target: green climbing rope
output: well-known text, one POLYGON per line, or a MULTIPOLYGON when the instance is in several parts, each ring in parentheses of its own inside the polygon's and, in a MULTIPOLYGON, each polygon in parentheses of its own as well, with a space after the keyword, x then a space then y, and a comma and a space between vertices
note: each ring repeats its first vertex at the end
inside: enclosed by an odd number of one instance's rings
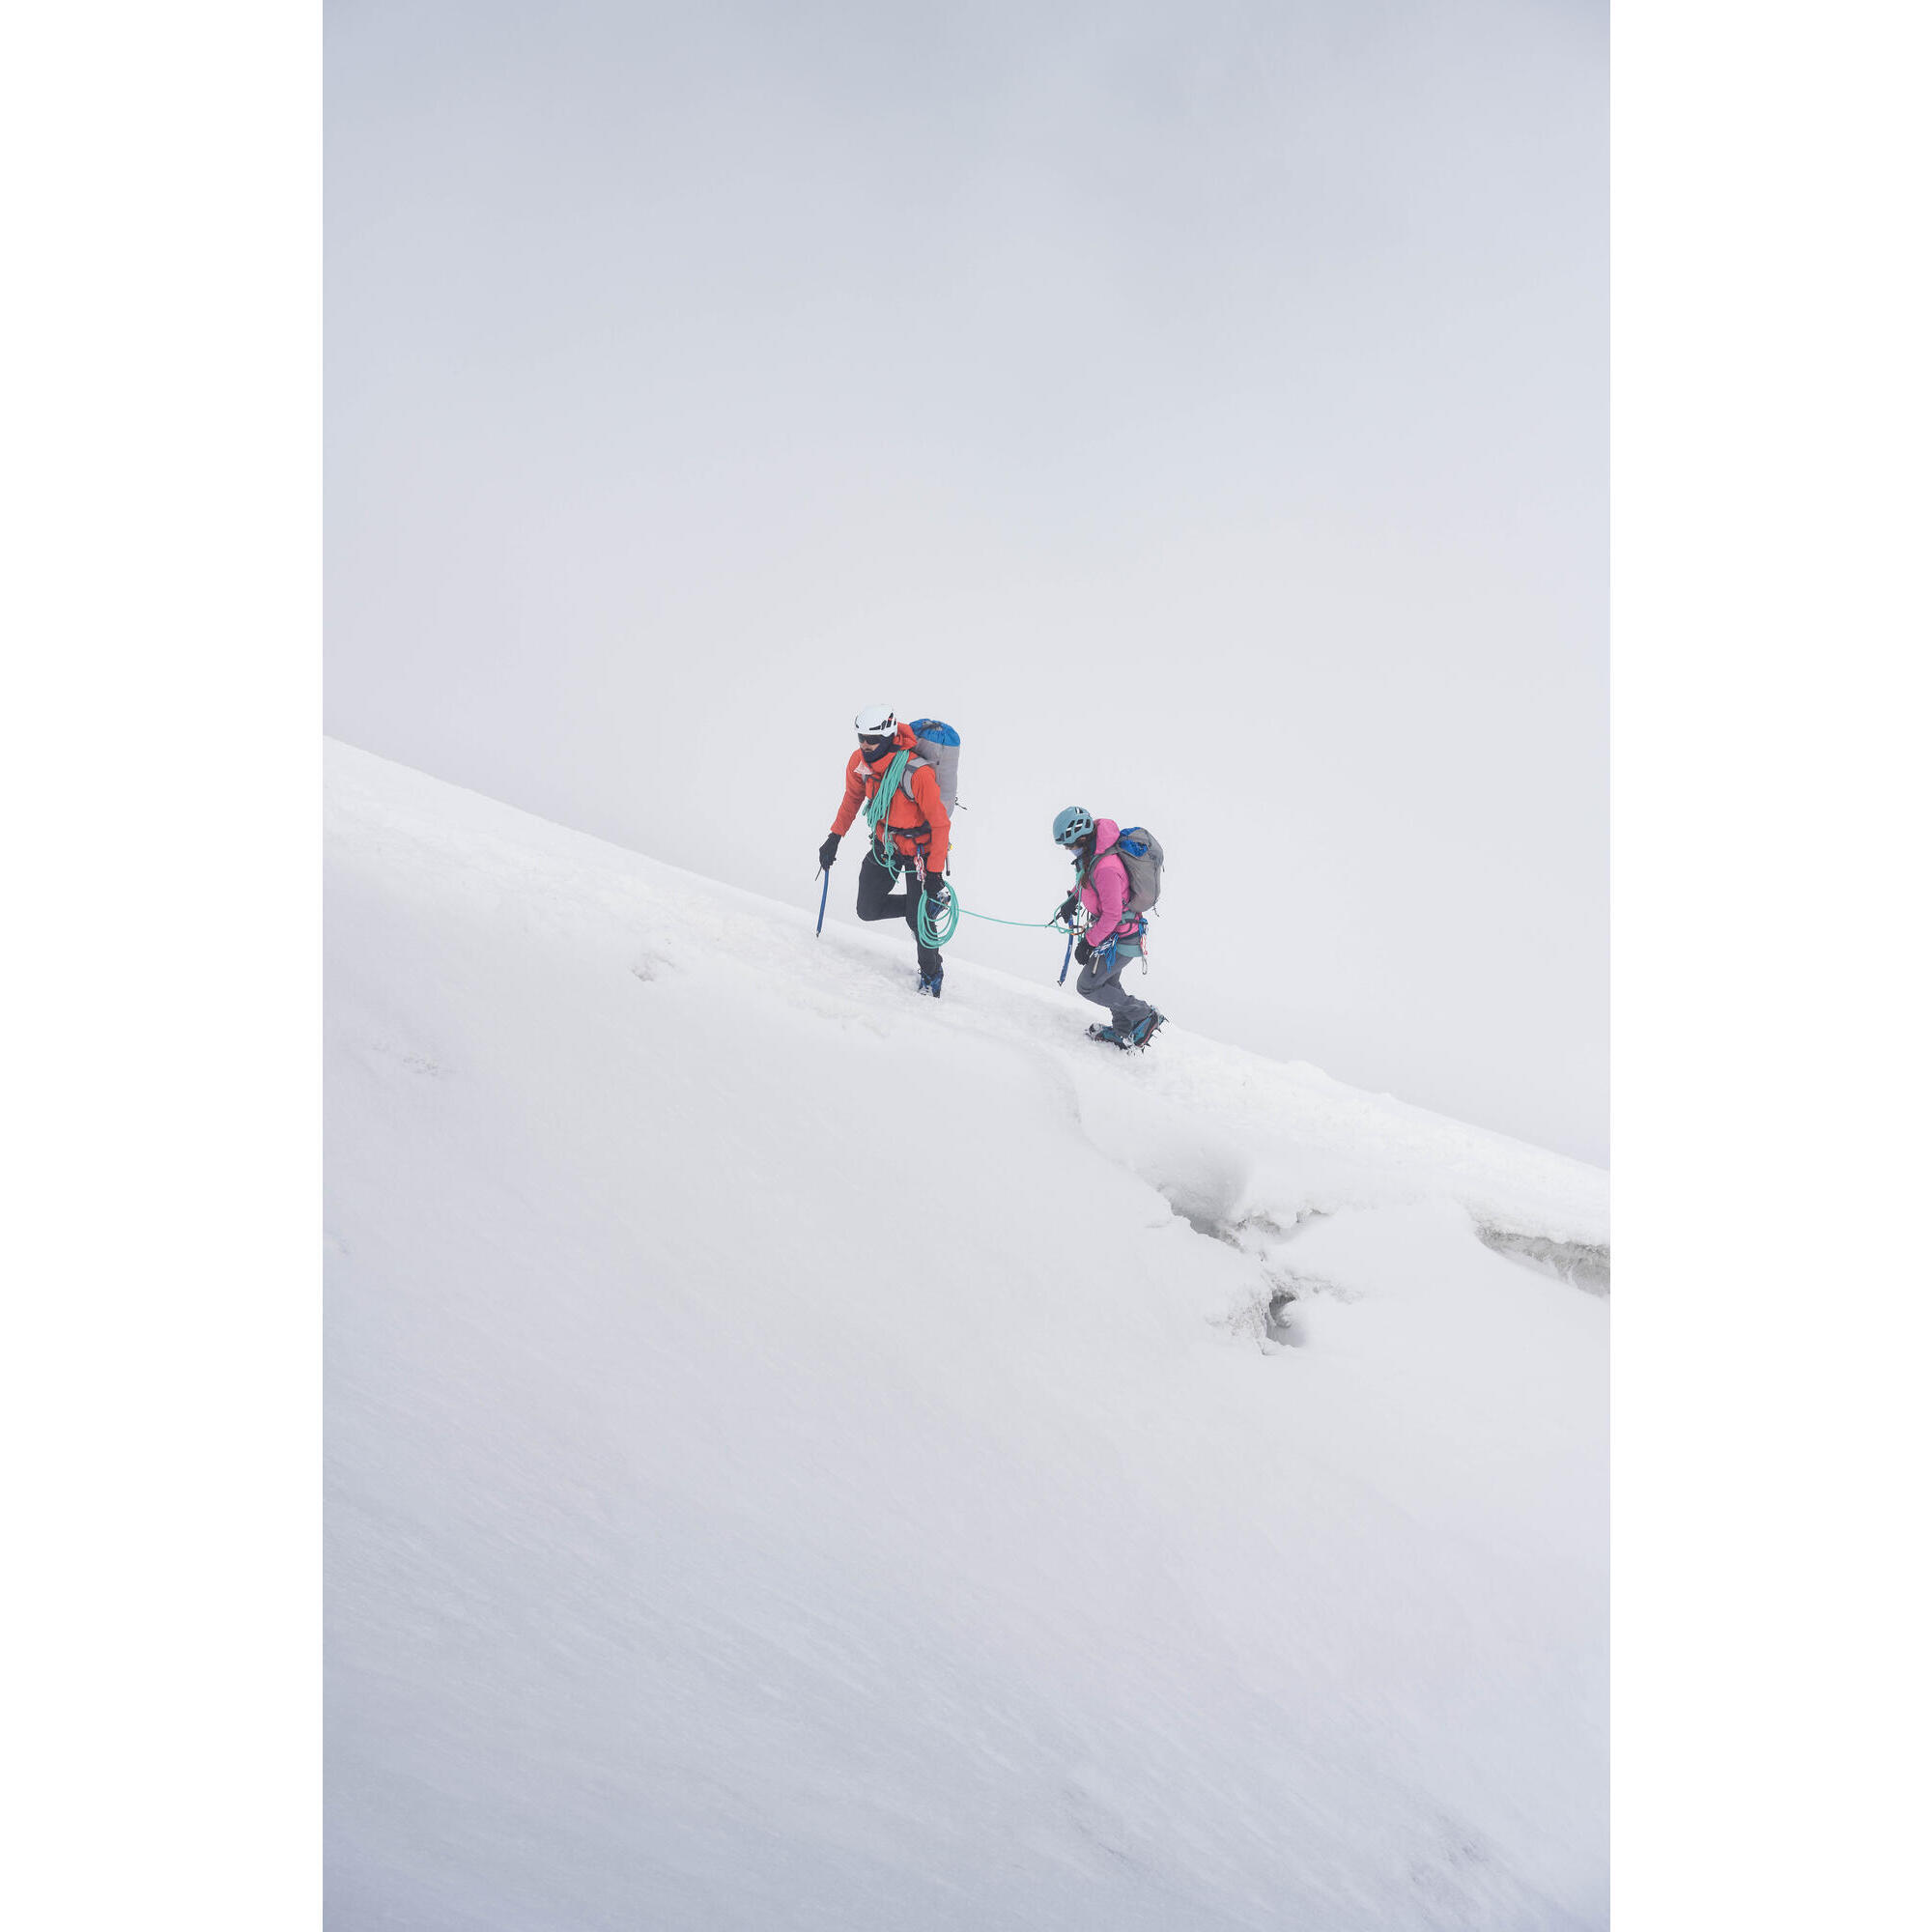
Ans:
POLYGON ((1002 919, 961 908, 965 915, 990 923, 1000 923, 1024 929, 1058 929, 1060 924, 1056 918, 1041 922, 1018 922, 1002 919))
MULTIPOLYGON (((963 908, 955 887, 949 887, 944 906, 934 921, 930 899, 922 895, 917 925, 920 944, 936 950, 944 947, 954 936, 961 916, 1026 929, 1056 929, 1058 918, 1037 923, 1003 920, 963 908)), ((897 753, 863 810, 876 858, 896 879, 904 864, 889 838, 880 839, 881 826, 890 831, 887 818, 893 799, 901 784, 909 754, 903 750, 897 753)))
POLYGON ((947 900, 936 923, 931 917, 931 899, 923 897, 919 917, 919 937, 922 944, 936 949, 944 947, 956 933, 959 918, 966 917, 1023 929, 1058 929, 1057 918, 1042 922, 1021 922, 1006 920, 966 909, 960 902, 956 886, 949 884, 947 900))
POLYGON ((917 925, 920 944, 934 949, 943 948, 955 933, 961 911, 956 892, 949 888, 944 905, 935 923, 932 916, 933 902, 929 896, 922 895, 917 925))
POLYGON ((886 819, 893 800, 900 786, 908 761, 908 753, 900 749, 892 760, 873 796, 864 807, 864 816, 876 847, 879 843, 879 828, 886 819))

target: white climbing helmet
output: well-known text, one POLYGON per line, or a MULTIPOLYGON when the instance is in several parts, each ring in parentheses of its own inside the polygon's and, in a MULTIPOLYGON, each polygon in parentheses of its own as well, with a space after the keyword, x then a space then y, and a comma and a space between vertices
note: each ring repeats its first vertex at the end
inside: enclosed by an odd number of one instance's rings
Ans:
POLYGON ((896 722, 893 709, 876 705, 862 708, 855 717, 855 728, 861 736, 879 736, 892 734, 895 728, 896 722))

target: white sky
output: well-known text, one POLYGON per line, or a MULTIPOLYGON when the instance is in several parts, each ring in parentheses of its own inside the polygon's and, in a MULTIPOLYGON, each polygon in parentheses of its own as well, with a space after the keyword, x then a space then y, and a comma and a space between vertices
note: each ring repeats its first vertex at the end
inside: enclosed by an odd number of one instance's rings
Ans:
MULTIPOLYGON (((1238 6, 430 4, 330 6, 327 24, 327 726, 341 737, 676 863, 815 908, 812 874, 860 703, 947 716, 965 736, 957 879, 965 904, 1014 919, 1042 918, 1065 888, 1047 824, 1065 803, 1154 826, 1171 856, 1148 992, 1181 1022, 1594 1160, 1607 1158, 1607 27, 1603 7, 1543 0, 1238 6)), ((1051 938, 969 923, 954 952, 1051 979, 1061 960, 1051 938)), ((847 847, 833 902, 848 918, 857 851, 847 847)))

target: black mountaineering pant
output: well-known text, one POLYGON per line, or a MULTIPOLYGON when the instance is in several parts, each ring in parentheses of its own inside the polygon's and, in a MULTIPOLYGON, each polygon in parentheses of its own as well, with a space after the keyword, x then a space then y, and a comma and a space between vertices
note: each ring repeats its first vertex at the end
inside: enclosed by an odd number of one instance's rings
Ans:
POLYGON ((918 924, 922 895, 917 873, 909 865, 902 873, 903 892, 894 893, 891 869, 879 859, 875 845, 860 865, 856 908, 858 917, 867 923, 901 917, 913 927, 921 975, 928 979, 940 973, 943 963, 941 952, 918 943, 918 924))

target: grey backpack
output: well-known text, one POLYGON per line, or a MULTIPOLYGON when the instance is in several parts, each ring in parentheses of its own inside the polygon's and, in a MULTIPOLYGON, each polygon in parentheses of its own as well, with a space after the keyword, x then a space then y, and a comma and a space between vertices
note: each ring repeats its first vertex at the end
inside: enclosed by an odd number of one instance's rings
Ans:
POLYGON ((912 720, 911 726, 917 740, 914 756, 909 759, 901 780, 907 800, 913 800, 912 773, 921 763, 933 767, 944 808, 950 816, 956 809, 960 738, 955 729, 943 722, 930 719, 912 720))
POLYGON ((1127 914, 1138 915, 1153 909, 1160 895, 1164 851, 1159 840, 1144 827, 1130 826, 1122 829, 1114 846, 1109 849, 1121 858, 1127 873, 1129 895, 1124 909, 1127 914))

